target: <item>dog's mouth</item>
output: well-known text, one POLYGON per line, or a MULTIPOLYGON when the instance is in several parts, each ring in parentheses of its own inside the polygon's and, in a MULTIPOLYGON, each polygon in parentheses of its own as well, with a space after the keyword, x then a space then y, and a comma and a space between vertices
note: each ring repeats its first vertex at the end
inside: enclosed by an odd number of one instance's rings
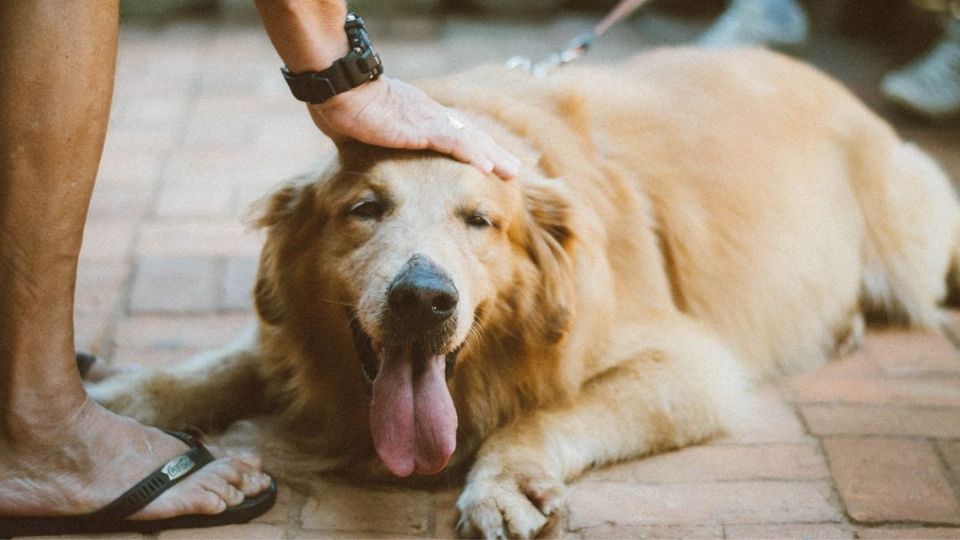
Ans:
POLYGON ((363 329, 356 317, 349 317, 354 343, 365 376, 371 385, 370 423, 374 444, 379 456, 391 473, 404 478, 413 473, 432 474, 442 471, 452 455, 456 444, 457 414, 445 381, 452 375, 459 347, 447 353, 435 353, 414 342, 395 345, 375 343, 363 329))
MULTIPOLYGON (((369 384, 373 384, 380 367, 380 363, 371 337, 364 331, 355 314, 349 314, 351 332, 356 352, 359 359, 364 377, 369 384)), ((462 344, 444 355, 445 363, 445 379, 449 380, 453 376, 457 358, 462 348, 462 344)), ((414 342, 413 347, 420 346, 414 342)))

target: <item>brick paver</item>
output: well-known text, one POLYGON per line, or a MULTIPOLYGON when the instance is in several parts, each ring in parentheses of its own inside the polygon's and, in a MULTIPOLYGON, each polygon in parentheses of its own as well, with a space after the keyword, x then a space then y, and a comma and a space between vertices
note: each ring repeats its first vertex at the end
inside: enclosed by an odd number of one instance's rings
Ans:
POLYGON ((750 482, 698 482, 654 485, 630 482, 576 482, 569 490, 569 527, 574 530, 614 523, 630 525, 639 524, 656 524, 661 525, 719 523, 783 523, 838 522, 842 520, 842 513, 832 502, 829 482, 805 481, 754 481, 750 482))
POLYGON ((218 277, 221 265, 213 258, 193 257, 140 257, 137 262, 136 273, 130 297, 129 310, 134 313, 169 312, 208 312, 215 309, 217 301, 218 277))
MULTIPOLYGON (((211 20, 185 20, 155 27, 125 26, 122 34, 115 99, 108 138, 84 238, 77 298, 77 345, 118 363, 157 367, 229 342, 249 322, 250 297, 262 236, 241 221, 250 205, 288 177, 317 169, 331 157, 334 147, 318 133, 301 105, 290 98, 278 73, 279 60, 257 26, 211 20)), ((712 443, 592 471, 569 486, 567 505, 547 535, 565 538, 960 538, 960 442, 960 312, 951 312, 947 322, 953 341, 937 333, 887 329, 869 332, 863 350, 814 371, 763 384, 755 391, 754 413, 737 422, 726 437, 712 443)), ((457 485, 431 490, 373 487, 354 482, 305 479, 295 486, 283 483, 277 507, 249 525, 208 530, 165 532, 156 538, 356 538, 451 537, 455 535, 457 485)), ((383 3, 366 15, 390 74, 405 78, 447 73, 482 62, 499 62, 521 51, 539 59, 591 24, 595 15, 560 11, 543 18, 443 16, 391 9, 383 3)), ((844 80, 872 105, 878 105, 875 83, 884 71, 900 60, 886 48, 833 35, 819 34, 807 51, 813 61, 844 80)), ((610 62, 648 45, 688 41, 706 22, 651 13, 615 28, 583 61, 610 62)), ((960 126, 932 127, 882 109, 911 138, 933 153, 955 178, 960 178, 960 126)))
POLYGON ((421 491, 403 490, 371 489, 332 483, 327 483, 315 488, 316 495, 308 499, 302 511, 301 519, 304 530, 323 531, 362 531, 414 535, 426 533, 431 531, 432 506, 430 494, 421 491))
POLYGON ((784 539, 852 539, 855 534, 852 528, 848 526, 833 524, 765 524, 761 525, 729 525, 725 527, 725 537, 730 540, 771 538, 784 539))
POLYGON ((837 435, 841 434, 860 435, 902 435, 920 437, 940 437, 947 438, 960 437, 960 408, 880 407, 853 405, 801 405, 801 410, 812 432, 817 435, 837 435))
POLYGON ((945 373, 960 376, 960 360, 952 343, 942 335, 934 331, 925 332, 901 330, 889 330, 883 333, 875 335, 865 344, 866 354, 886 372, 895 375, 935 375, 945 373))
POLYGON ((934 527, 928 528, 906 527, 865 529, 858 532, 858 538, 868 540, 893 539, 906 540, 910 539, 917 540, 935 539, 940 540, 953 540, 960 539, 960 528, 944 528, 934 527))
POLYGON ((861 438, 829 437, 822 442, 839 491, 850 517, 859 523, 881 523, 907 521, 941 524, 946 523, 960 525, 960 505, 951 486, 943 472, 933 447, 928 441, 885 438, 861 438))
POLYGON ((802 444, 714 445, 691 447, 641 460, 613 466, 587 473, 583 480, 630 480, 641 483, 704 482, 747 480, 809 480, 828 479, 830 475, 818 447, 810 443, 802 444))
POLYGON ((722 526, 705 526, 661 525, 640 526, 634 525, 601 525, 601 526, 585 528, 577 532, 576 536, 585 540, 609 540, 631 538, 658 539, 719 539, 724 538, 724 532, 722 526))

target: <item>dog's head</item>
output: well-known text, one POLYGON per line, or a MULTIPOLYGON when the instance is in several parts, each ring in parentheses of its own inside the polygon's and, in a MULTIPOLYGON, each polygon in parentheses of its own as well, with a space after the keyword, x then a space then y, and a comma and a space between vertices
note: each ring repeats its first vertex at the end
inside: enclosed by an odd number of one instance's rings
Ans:
POLYGON ((446 382, 457 361, 458 351, 484 338, 484 320, 515 320, 511 333, 529 331, 559 339, 567 306, 556 266, 561 265, 572 236, 565 220, 570 206, 551 181, 529 179, 504 182, 450 159, 426 153, 400 152, 352 145, 342 148, 340 164, 314 183, 286 187, 275 193, 257 223, 269 230, 255 293, 256 307, 264 323, 304 335, 336 332, 351 334, 357 358, 353 367, 371 380, 370 426, 376 450, 387 468, 398 476, 435 473, 444 468, 456 446, 457 414, 446 382))

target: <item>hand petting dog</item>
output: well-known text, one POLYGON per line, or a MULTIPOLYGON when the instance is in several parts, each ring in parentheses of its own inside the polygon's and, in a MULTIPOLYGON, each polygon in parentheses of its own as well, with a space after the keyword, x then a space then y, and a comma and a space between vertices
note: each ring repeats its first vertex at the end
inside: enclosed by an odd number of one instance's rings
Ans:
POLYGON ((519 171, 519 160, 504 149, 476 125, 436 102, 418 89, 401 81, 382 76, 376 80, 337 96, 321 104, 309 104, 310 114, 319 129, 335 141, 350 139, 377 146, 414 150, 427 149, 450 155, 460 161, 472 165, 485 173, 493 173, 505 180, 513 179, 519 171))

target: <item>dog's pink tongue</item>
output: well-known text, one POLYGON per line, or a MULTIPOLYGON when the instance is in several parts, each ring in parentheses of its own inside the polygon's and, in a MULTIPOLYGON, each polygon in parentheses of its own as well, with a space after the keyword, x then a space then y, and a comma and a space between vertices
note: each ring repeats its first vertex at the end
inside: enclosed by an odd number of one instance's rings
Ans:
POLYGON ((398 357, 382 357, 379 372, 374 382, 370 418, 373 441, 378 454, 391 473, 403 478, 413 473, 432 474, 441 471, 447 463, 455 448, 456 440, 457 418, 453 402, 445 382, 445 360, 443 356, 416 359, 410 346, 398 357), (426 361, 423 371, 414 376, 413 363, 426 361))

